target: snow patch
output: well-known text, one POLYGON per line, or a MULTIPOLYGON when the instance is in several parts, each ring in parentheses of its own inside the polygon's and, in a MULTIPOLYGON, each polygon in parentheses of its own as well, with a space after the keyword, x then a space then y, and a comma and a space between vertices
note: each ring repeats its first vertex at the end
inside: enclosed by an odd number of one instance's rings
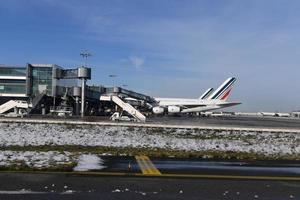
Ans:
POLYGON ((12 165, 24 165, 31 168, 36 168, 38 169, 47 168, 51 166, 64 165, 70 164, 71 162, 70 156, 71 158, 71 153, 67 152, 47 151, 49 152, 26 151, 0 151, 0 167, 6 167, 12 165))
POLYGON ((46 192, 33 191, 29 190, 22 189, 22 190, 11 191, 1 190, 0 189, 0 194, 45 194, 46 192))
MULTIPOLYGON (((262 131, 258 132, 252 132, 233 130, 210 130, 194 129, 190 130, 186 129, 149 128, 133 127, 102 126, 96 125, 92 126, 62 125, 56 124, 4 123, 0 123, 0 146, 4 147, 11 146, 40 146, 47 145, 51 146, 74 145, 94 147, 98 146, 105 147, 115 147, 122 148, 126 147, 139 148, 157 148, 187 151, 202 151, 213 150, 217 151, 255 153, 267 155, 273 155, 280 156, 291 155, 295 156, 300 155, 300 133, 286 133, 262 131)), ((53 157, 53 160, 60 159, 59 157, 53 157)), ((2 161, 0 154, 0 166, 2 161)))
POLYGON ((100 170, 106 167, 106 166, 103 165, 104 161, 96 155, 88 154, 83 154, 81 155, 80 155, 77 166, 75 168, 74 166, 74 171, 81 171, 96 170, 100 170))
POLYGON ((73 190, 67 190, 61 193, 62 194, 72 194, 76 192, 73 190))

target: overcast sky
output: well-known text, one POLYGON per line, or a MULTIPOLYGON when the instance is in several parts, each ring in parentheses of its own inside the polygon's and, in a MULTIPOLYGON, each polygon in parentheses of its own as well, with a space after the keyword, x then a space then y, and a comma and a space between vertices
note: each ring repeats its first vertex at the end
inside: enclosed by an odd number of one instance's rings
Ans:
POLYGON ((89 84, 120 85, 127 85, 128 88, 154 96, 197 98, 209 87, 216 87, 228 77, 234 76, 238 79, 230 97, 231 101, 240 101, 244 103, 233 110, 246 111, 288 111, 300 109, 300 65, 300 1, 252 0, 247 1, 235 0, 206 0, 201 1, 185 0, 97 0, 93 1, 59 0, 9 0, 0 2, 0 63, 6 64, 45 63, 53 63, 68 68, 76 67, 83 63, 80 52, 87 49, 94 55, 89 59, 89 63, 92 67, 92 80, 89 84), (118 75, 113 82, 109 77, 110 73, 118 75))

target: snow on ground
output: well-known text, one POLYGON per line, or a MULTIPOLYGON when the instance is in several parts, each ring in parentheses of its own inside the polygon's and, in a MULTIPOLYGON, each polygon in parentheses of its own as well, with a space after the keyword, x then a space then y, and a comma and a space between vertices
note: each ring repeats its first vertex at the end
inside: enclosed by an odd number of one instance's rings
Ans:
POLYGON ((7 167, 13 165, 24 165, 31 168, 40 169, 51 167, 51 166, 66 165, 71 163, 71 153, 67 152, 59 153, 61 152, 51 151, 46 152, 26 151, 0 151, 0 167, 7 167))
MULTIPOLYGON (((0 167, 14 167, 19 166, 26 167, 34 169, 45 169, 53 167, 66 166, 72 167, 74 162, 78 165, 74 167, 74 171, 79 171, 100 170, 105 168, 103 159, 99 157, 101 155, 89 154, 83 154, 79 155, 80 153, 63 152, 51 151, 44 152, 30 151, 0 151, 0 167)), ((64 190, 68 188, 67 186, 64 186, 64 190)), ((54 187, 54 184, 51 186, 54 187)))
POLYGON ((33 194, 44 194, 47 192, 34 191, 22 189, 22 190, 11 191, 1 190, 0 189, 0 194, 3 194, 16 195, 33 194))
POLYGON ((300 155, 300 133, 249 132, 241 131, 206 130, 196 129, 172 129, 131 127, 111 126, 89 125, 70 125, 48 124, 12 123, 0 123, 0 146, 6 147, 9 146, 32 146, 49 145, 53 146, 60 145, 72 145, 95 146, 109 147, 162 148, 174 150, 193 151, 205 151, 209 150, 238 152, 257 153, 268 155, 300 155))
POLYGON ((104 161, 96 155, 88 154, 83 154, 81 155, 80 155, 77 166, 74 169, 74 171, 81 171, 96 170, 100 170, 106 167, 103 164, 104 161))

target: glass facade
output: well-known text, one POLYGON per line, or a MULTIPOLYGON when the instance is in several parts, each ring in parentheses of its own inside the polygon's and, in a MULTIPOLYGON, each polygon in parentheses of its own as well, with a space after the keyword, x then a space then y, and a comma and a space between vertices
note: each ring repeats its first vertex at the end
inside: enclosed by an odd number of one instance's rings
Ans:
POLYGON ((1 75, 2 79, 0 79, 0 93, 7 94, 22 94, 22 95, 26 93, 26 80, 23 78, 27 76, 26 75, 27 71, 25 67, 4 66, 3 66, 0 66, 0 77, 1 75), (15 77, 20 77, 20 79, 15 79, 15 77), (14 79, 10 79, 13 77, 14 77, 14 79))
POLYGON ((26 68, 24 67, 0 67, 0 76, 26 76, 26 68))
POLYGON ((8 66, 4 65, 0 65, 0 97, 2 93, 7 95, 12 94, 19 94, 22 96, 35 96, 44 92, 50 96, 61 96, 68 92, 72 92, 72 87, 77 86, 77 78, 71 78, 68 76, 66 80, 64 76, 60 78, 55 78, 57 70, 61 70, 63 72, 74 73, 73 75, 74 77, 77 71, 73 69, 69 70, 63 70, 59 66, 55 65, 47 64, 28 64, 27 67, 8 66))
POLYGON ((1 79, 0 81, 0 93, 18 94, 25 94, 26 92, 26 85, 24 81, 24 84, 10 84, 2 83, 1 79))
POLYGON ((32 67, 32 94, 36 94, 41 93, 46 90, 47 92, 47 94, 51 95, 52 93, 52 67, 32 67))

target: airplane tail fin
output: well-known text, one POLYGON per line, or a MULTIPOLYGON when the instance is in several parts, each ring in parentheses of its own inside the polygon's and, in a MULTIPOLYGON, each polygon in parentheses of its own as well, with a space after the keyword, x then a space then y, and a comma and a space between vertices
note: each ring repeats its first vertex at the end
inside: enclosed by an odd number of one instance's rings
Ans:
POLYGON ((230 78, 229 78, 224 82, 220 86, 216 91, 209 96, 209 99, 216 99, 224 101, 226 101, 228 98, 232 89, 233 85, 236 80, 236 78, 232 77, 230 78))
POLYGON ((214 89, 212 88, 208 88, 199 98, 200 100, 207 99, 211 93, 212 93, 214 89))

